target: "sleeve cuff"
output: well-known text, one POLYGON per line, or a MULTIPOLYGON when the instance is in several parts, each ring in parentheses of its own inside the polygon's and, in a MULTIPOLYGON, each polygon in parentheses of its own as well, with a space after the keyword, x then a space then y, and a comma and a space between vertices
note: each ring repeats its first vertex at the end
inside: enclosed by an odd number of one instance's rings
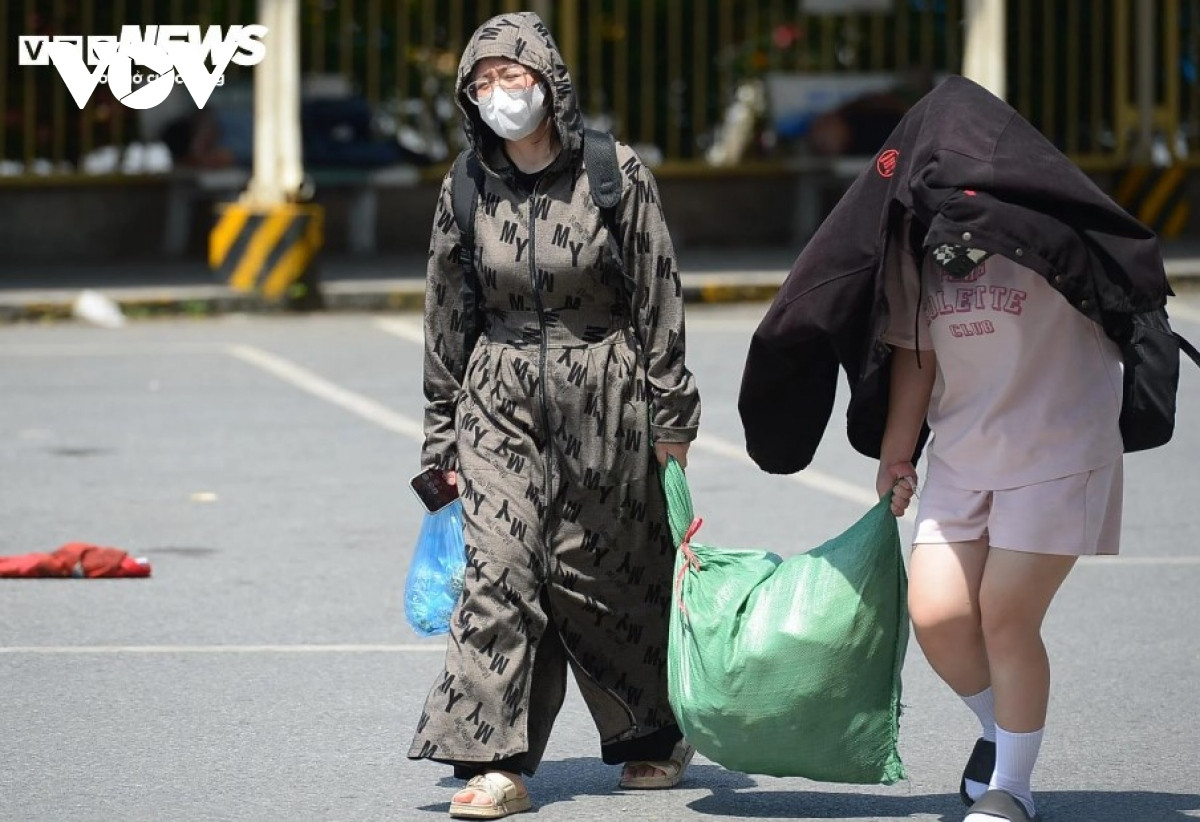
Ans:
POLYGON ((651 435, 654 443, 690 443, 698 436, 698 426, 682 427, 674 427, 651 425, 651 435))

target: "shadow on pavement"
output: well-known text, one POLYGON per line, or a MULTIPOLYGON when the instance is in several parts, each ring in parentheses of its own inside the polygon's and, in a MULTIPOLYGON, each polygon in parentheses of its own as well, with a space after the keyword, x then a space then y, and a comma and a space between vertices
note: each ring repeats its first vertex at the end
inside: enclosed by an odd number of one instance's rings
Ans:
MULTIPOLYGON (((679 805, 697 819, 706 816, 741 819, 790 818, 801 820, 839 819, 896 820, 935 815, 939 822, 961 822, 967 812, 957 794, 889 795, 825 790, 823 785, 814 790, 756 790, 756 778, 706 763, 693 763, 681 787, 687 791, 706 790, 711 794, 679 805)), ((1143 791, 1040 791, 1035 793, 1042 822, 1180 822, 1200 818, 1200 794, 1178 794, 1143 791)), ((535 777, 526 779, 537 808, 589 798, 621 796, 636 793, 618 790, 619 767, 604 764, 597 758, 578 757, 544 762, 535 777)), ((421 806, 417 810, 447 812, 450 795, 464 783, 447 776, 436 780, 437 787, 448 791, 442 801, 421 806)))
POLYGON ((1200 794, 1177 794, 1146 791, 1049 791, 1036 794, 1041 804, 1038 810, 1046 822, 1068 822, 1075 820, 1094 822, 1181 822, 1200 818, 1200 794))
MULTIPOLYGON (((956 794, 940 794, 893 796, 817 791, 765 791, 739 792, 717 789, 711 796, 688 803, 687 807, 698 815, 753 819, 788 817, 800 819, 862 819, 866 820, 905 819, 915 815, 939 814, 939 822, 961 822, 967 812, 956 794)), ((1046 791, 1035 793, 1042 822, 1182 822, 1200 817, 1200 795, 1144 792, 1046 791)))

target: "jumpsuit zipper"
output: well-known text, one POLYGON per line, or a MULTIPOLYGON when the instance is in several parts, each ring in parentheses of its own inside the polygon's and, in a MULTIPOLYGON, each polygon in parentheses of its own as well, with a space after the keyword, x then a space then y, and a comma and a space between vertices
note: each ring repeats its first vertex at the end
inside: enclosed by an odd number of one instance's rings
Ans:
POLYGON ((543 541, 545 549, 544 561, 549 570, 550 557, 546 537, 549 533, 553 508, 553 486, 551 454, 552 448, 549 411, 546 401, 546 388, 545 373, 548 356, 548 348, 542 296, 537 284, 535 252, 536 243, 535 238, 536 217, 534 203, 541 180, 540 178, 534 182, 530 197, 529 258, 529 280, 537 314, 540 333, 539 358, 539 402, 542 414, 543 428, 546 439, 544 453, 544 474, 545 512, 542 518, 543 541))
MULTIPOLYGON (((546 442, 544 461, 545 477, 546 511, 542 521, 543 533, 544 566, 548 574, 552 568, 552 558, 549 546, 549 536, 554 515, 554 498, 551 492, 553 487, 551 453, 553 446, 553 434, 551 430, 549 411, 546 400, 546 363, 548 356, 547 327, 545 321, 542 296, 537 284, 535 250, 535 231, 537 219, 534 204, 541 178, 534 182, 529 199, 530 208, 529 239, 529 280, 535 304, 540 331, 539 370, 539 396, 546 442)), ((640 729, 634 712, 622 697, 613 690, 600 685, 564 644, 563 650, 598 688, 610 695, 626 714, 630 725, 629 738, 636 738, 640 729)))

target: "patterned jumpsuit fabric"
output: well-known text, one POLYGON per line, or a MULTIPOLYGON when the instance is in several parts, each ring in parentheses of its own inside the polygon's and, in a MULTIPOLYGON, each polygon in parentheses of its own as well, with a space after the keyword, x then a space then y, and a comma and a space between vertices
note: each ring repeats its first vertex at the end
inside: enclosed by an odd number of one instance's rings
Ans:
POLYGON ((693 377, 685 367, 684 311, 678 270, 652 175, 630 148, 618 142, 623 194, 617 210, 618 238, 613 238, 594 203, 582 164, 582 123, 569 75, 551 35, 535 13, 514 13, 492 18, 477 31, 460 60, 456 94, 466 133, 487 173, 475 217, 475 277, 466 276, 458 258, 460 232, 452 213, 449 173, 442 184, 429 253, 425 318, 425 432, 422 463, 459 471, 468 562, 463 593, 452 619, 445 664, 425 703, 408 756, 460 765, 518 758, 520 769, 532 775, 541 758, 572 671, 598 730, 605 762, 666 758, 679 735, 667 696, 665 664, 673 553, 652 442, 689 442, 696 436, 701 405, 693 377), (516 60, 545 78, 562 151, 531 188, 523 191, 498 139, 461 92, 478 59, 497 56, 516 60))

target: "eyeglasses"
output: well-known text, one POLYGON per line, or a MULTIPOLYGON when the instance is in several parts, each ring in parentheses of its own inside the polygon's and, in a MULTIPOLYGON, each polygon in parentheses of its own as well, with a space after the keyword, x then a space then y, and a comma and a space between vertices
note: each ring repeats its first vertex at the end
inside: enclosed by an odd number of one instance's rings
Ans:
POLYGON ((512 65, 486 75, 468 84, 464 90, 469 100, 478 105, 484 103, 491 97, 493 90, 497 87, 506 92, 513 92, 523 90, 531 85, 525 78, 532 76, 530 71, 520 66, 512 65))

